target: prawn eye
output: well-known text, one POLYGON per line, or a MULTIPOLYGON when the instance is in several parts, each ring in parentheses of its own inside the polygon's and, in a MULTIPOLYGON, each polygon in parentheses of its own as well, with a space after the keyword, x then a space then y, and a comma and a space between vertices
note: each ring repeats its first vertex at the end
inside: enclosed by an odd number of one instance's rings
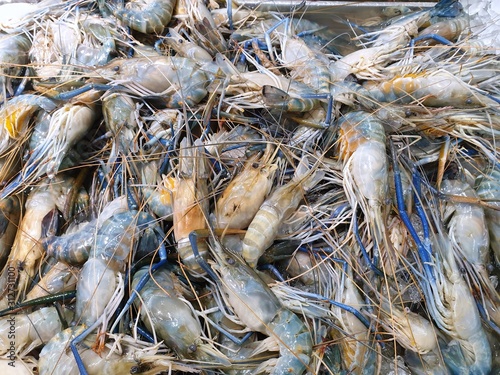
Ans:
POLYGON ((226 260, 229 265, 233 265, 235 264, 235 260, 232 258, 228 257, 226 260))
POLYGON ((252 164, 252 167, 255 169, 259 168, 259 164, 255 162, 255 163, 252 164))
POLYGON ((195 344, 191 344, 188 348, 188 352, 191 353, 192 353, 196 352, 197 348, 197 345, 195 344))
POLYGON ((184 43, 183 42, 183 39, 179 39, 178 42, 180 44, 184 43))
POLYGON ((465 104, 470 105, 473 103, 472 99, 471 98, 467 98, 465 102, 465 104))
POLYGON ((116 73, 117 72, 121 69, 120 68, 117 64, 117 66, 113 67, 113 69, 116 73))

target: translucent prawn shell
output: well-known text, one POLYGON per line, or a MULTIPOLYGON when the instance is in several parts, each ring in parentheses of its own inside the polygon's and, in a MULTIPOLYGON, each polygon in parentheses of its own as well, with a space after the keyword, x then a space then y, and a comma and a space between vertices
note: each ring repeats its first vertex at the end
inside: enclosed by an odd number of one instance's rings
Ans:
POLYGON ((356 183, 357 187, 365 198, 369 200, 379 201, 387 196, 388 184, 388 178, 387 159, 385 147, 386 139, 384 127, 381 122, 366 112, 350 112, 339 121, 340 128, 339 132, 341 137, 340 156, 344 163, 350 161, 350 166, 353 178, 356 183))
POLYGON ((216 221, 219 228, 244 229, 248 227, 268 194, 272 187, 274 173, 277 167, 275 164, 268 164, 257 161, 257 156, 254 156, 246 162, 244 169, 237 174, 229 184, 217 201, 215 212, 216 221))
POLYGON ((17 314, 14 316, 7 316, 0 318, 0 355, 4 355, 8 353, 10 349, 11 341, 15 342, 15 348, 16 354, 24 353, 28 353, 35 348, 46 343, 56 334, 60 332, 63 327, 55 307, 46 307, 28 314, 17 314), (13 320, 15 323, 15 341, 8 338, 8 333, 13 320))
MULTIPOLYGON (((202 329, 200 323, 194 316, 189 306, 180 299, 174 283, 174 279, 169 270, 161 269, 156 272, 139 293, 142 298, 134 300, 136 307, 141 309, 141 318, 147 329, 151 332, 156 332, 159 338, 164 340, 165 344, 172 349, 182 358, 198 359, 199 360, 207 359, 202 352, 197 350, 201 343, 201 335, 202 329)), ((132 287, 134 289, 145 274, 150 272, 148 266, 138 271, 134 276, 132 287)))
POLYGON ((146 96, 161 96, 166 99, 166 105, 170 108, 181 108, 185 105, 191 106, 200 102, 207 94, 206 88, 209 83, 208 77, 198 66, 194 60, 178 56, 157 56, 153 57, 122 59, 115 59, 105 66, 95 70, 95 76, 115 84, 123 85, 133 91, 146 96))

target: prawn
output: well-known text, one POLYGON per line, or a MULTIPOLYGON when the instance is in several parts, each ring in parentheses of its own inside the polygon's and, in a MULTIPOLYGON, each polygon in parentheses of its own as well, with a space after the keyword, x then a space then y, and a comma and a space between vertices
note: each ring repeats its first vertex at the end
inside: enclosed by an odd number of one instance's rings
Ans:
POLYGON ((57 262, 40 280, 29 292, 26 296, 27 301, 63 292, 74 290, 76 286, 79 272, 80 271, 62 262, 57 262))
POLYGON ((12 247, 16 235, 20 220, 21 212, 21 203, 18 197, 10 197, 0 201, 0 267, 4 266, 12 247))
MULTIPOLYGON (((186 137, 181 141, 180 148, 180 160, 179 171, 175 179, 173 194, 173 228, 175 240, 177 241, 177 250, 182 261, 186 266, 190 272, 197 273, 203 272, 196 261, 188 236, 193 230, 199 230, 208 229, 208 221, 207 221, 209 209, 207 177, 208 171, 203 149, 199 140, 195 142, 194 147, 190 145, 186 137)), ((208 249, 205 242, 199 243, 201 257, 206 257, 208 249)))
POLYGON ((31 46, 31 42, 25 33, 13 34, 14 35, 0 33, 0 72, 2 73, 0 77, 1 93, 2 101, 7 101, 8 94, 12 96, 14 93, 12 86, 12 77, 16 77, 20 74, 22 66, 28 64, 28 52, 31 46))
POLYGON ((456 1, 440 0, 433 8, 404 15, 393 20, 382 30, 364 34, 356 39, 369 38, 375 38, 372 42, 367 43, 369 47, 357 50, 345 56, 334 62, 330 63, 329 68, 333 82, 342 81, 350 74, 354 74, 360 79, 385 78, 381 72, 381 68, 393 61, 401 59, 404 49, 412 39, 418 35, 419 28, 429 22, 432 16, 438 16, 442 14, 456 16, 461 9, 460 3, 456 1))
POLYGON ((253 156, 246 162, 244 167, 231 181, 218 199, 215 208, 214 214, 217 228, 230 229, 244 229, 248 227, 271 189, 275 172, 277 168, 276 164, 272 163, 273 156, 271 154, 273 147, 268 145, 265 153, 259 161, 257 155, 253 156))
POLYGON ((118 275, 123 273, 130 253, 144 228, 154 222, 153 218, 147 213, 133 210, 128 210, 113 214, 99 225, 92 223, 81 228, 76 234, 80 236, 85 236, 91 240, 86 242, 87 246, 77 245, 67 237, 56 238, 57 242, 52 242, 53 249, 49 253, 57 259, 70 264, 84 263, 77 283, 76 306, 76 320, 82 324, 91 325, 99 319, 113 296, 118 286, 117 281, 118 275), (82 248, 88 251, 83 253, 82 248), (95 233, 95 237, 89 234, 95 233))
MULTIPOLYGON (((491 200, 491 204, 497 207, 500 207, 500 170, 493 168, 490 172, 477 178, 475 187, 477 195, 483 200, 491 200)), ((492 249, 496 263, 500 265, 500 210, 496 210, 493 208, 485 208, 486 222, 490 238, 490 248, 492 249)))
MULTIPOLYGON (((91 92, 78 98, 80 100, 75 102, 66 104, 54 112, 50 119, 47 132, 44 138, 40 138, 40 143, 36 144, 26 164, 20 173, 1 191, 1 197, 4 198, 16 193, 23 191, 39 178, 46 175, 50 178, 54 177, 58 171, 62 161, 72 146, 82 139, 94 123, 97 116, 95 100, 100 96, 95 92, 91 92)), ((42 122, 41 126, 47 125, 42 122)))
MULTIPOLYGON (((429 214, 437 228, 431 240, 429 225, 424 207, 420 206, 417 211, 424 227, 424 241, 420 239, 413 225, 408 219, 401 193, 397 193, 399 216, 406 217, 405 224, 417 244, 419 256, 424 270, 424 274, 416 272, 419 276, 429 313, 438 328, 458 343, 460 347, 464 364, 456 363, 457 357, 445 358, 445 362, 451 367, 461 366, 461 372, 466 371, 471 374, 489 374, 492 364, 492 353, 486 334, 482 327, 480 315, 473 296, 467 284, 464 280, 456 261, 452 243, 441 222, 434 211, 429 210, 429 214)), ((392 145, 392 151, 394 163, 394 179, 396 187, 401 189, 400 171, 398 166, 396 149, 392 145)))
POLYGON ((312 347, 312 340, 311 335, 303 321, 296 315, 282 305, 276 296, 259 277, 252 268, 248 266, 240 256, 221 246, 215 239, 210 245, 211 253, 216 258, 215 270, 220 276, 220 286, 226 295, 227 300, 240 320, 251 330, 263 333, 276 339, 279 345, 280 355, 271 371, 271 375, 286 374, 293 374, 300 375, 305 371, 311 361, 312 347))
MULTIPOLYGON (((142 57, 126 59, 115 59, 108 64, 95 70, 95 78, 106 81, 110 87, 118 87, 135 95, 150 97, 162 97, 165 101, 165 105, 170 108, 181 108, 185 105, 189 107, 199 103, 207 94, 207 87, 210 82, 206 74, 198 66, 196 62, 190 59, 178 56, 160 56, 156 57, 142 57)), ((90 85, 87 89, 94 86, 90 85)))
POLYGON ((364 83, 364 87, 372 97, 383 102, 409 103, 416 102, 433 107, 452 106, 458 108, 470 108, 491 106, 492 107, 498 107, 498 103, 494 100, 476 90, 458 77, 444 70, 440 69, 435 71, 415 74, 409 74, 398 76, 384 82, 377 82, 373 81, 364 83))
MULTIPOLYGON (((209 362, 223 355, 202 340, 202 328, 199 321, 193 314, 193 308, 182 298, 178 295, 179 283, 169 269, 161 269, 155 272, 153 276, 138 293, 141 298, 134 301, 135 305, 141 312, 141 319, 148 330, 162 339, 169 348, 173 349, 179 358, 195 360, 199 362, 209 362)), ((132 290, 136 287, 145 274, 150 272, 149 267, 145 267, 135 273, 132 284, 132 290)))
POLYGON ((43 249, 40 241, 42 234, 42 222, 46 215, 56 208, 62 211, 65 205, 65 201, 74 181, 70 178, 65 178, 57 177, 51 181, 45 180, 41 184, 31 191, 25 204, 25 210, 10 253, 6 264, 0 277, 0 289, 3 294, 0 303, 0 309, 6 308, 8 301, 19 302, 23 299, 29 284, 34 278, 37 265, 43 254, 43 249), (7 293, 13 293, 13 298, 8 299, 7 293), (16 281, 17 285, 16 290, 10 290, 13 286, 16 281))
POLYGON ((309 169, 307 165, 307 159, 305 156, 299 164, 293 178, 290 182, 274 190, 266 200, 262 204, 249 225, 248 229, 243 240, 242 249, 242 255, 245 260, 250 266, 255 267, 259 258, 269 246, 273 243, 276 238, 280 224, 295 212, 303 198, 303 194, 320 182, 324 175, 324 172, 320 170, 309 169))
POLYGON ((16 356, 21 358, 36 348, 47 343, 53 337, 63 329, 63 324, 55 307, 45 307, 28 314, 19 313, 15 315, 0 318, 0 355, 4 355, 13 350, 10 346, 14 343, 14 349, 16 356), (15 332, 15 341, 8 340, 8 334, 9 330, 15 332))
MULTIPOLYGON (((369 223, 369 227, 378 249, 386 259, 395 260, 393 250, 387 237, 386 228, 386 215, 382 209, 389 190, 388 160, 386 153, 386 139, 384 127, 380 121, 366 112, 357 111, 349 113, 339 120, 340 134, 340 156, 343 162, 344 189, 354 211, 359 204, 365 216, 369 223)), ((386 272, 394 272, 394 269, 386 269, 386 272)), ((395 262, 391 262, 392 268, 395 262)))
MULTIPOLYGON (((346 333, 340 341, 343 362, 346 369, 354 374, 365 375, 377 373, 377 369, 378 365, 376 360, 377 350, 374 346, 374 343, 370 341, 370 329, 353 314, 338 308, 337 320, 342 331, 346 333)), ((358 310, 365 306, 365 302, 363 301, 357 288, 352 279, 352 272, 349 267, 349 275, 345 278, 344 289, 338 291, 341 297, 340 301, 344 304, 358 310)))
MULTIPOLYGON (((127 374, 140 373, 144 375, 153 375, 167 370, 182 371, 193 371, 192 367, 174 362, 174 358, 165 354, 159 355, 159 345, 153 346, 126 335, 115 335, 109 334, 113 339, 112 343, 107 344, 99 355, 91 347, 96 338, 94 334, 89 336, 81 343, 81 359, 84 366, 89 369, 88 375, 109 374, 127 374)), ((68 350, 69 343, 84 332, 86 327, 82 324, 60 332, 53 337, 44 347, 41 351, 38 366, 40 375, 54 375, 77 374, 80 370, 74 357, 68 350)))
POLYGON ((153 33, 160 34, 170 21, 177 0, 131 0, 124 6, 117 6, 114 2, 110 1, 99 0, 99 7, 102 13, 109 11, 119 20, 134 30, 144 33, 153 33))

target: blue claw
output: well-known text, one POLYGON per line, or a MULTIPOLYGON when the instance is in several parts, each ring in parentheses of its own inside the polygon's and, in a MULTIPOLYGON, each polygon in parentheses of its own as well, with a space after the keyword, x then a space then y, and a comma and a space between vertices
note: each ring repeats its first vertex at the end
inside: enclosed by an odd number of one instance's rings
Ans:
POLYGON ((63 100, 63 101, 71 99, 83 93, 87 92, 91 90, 106 91, 110 90, 125 89, 124 87, 116 85, 115 86, 111 85, 90 83, 85 85, 81 87, 70 91, 64 92, 54 96, 53 99, 59 100, 63 100))
POLYGON ((200 266, 209 276, 212 280, 216 282, 220 280, 219 279, 218 277, 215 273, 210 266, 200 254, 198 249, 197 242, 198 236, 195 230, 189 234, 189 240, 196 260, 200 266))
POLYGON ((437 34, 426 34, 418 36, 410 41, 410 48, 414 48, 416 42, 424 40, 428 40, 430 39, 434 40, 439 43, 449 46, 453 45, 453 43, 447 39, 437 34))
POLYGON ((145 341, 151 342, 149 343, 154 343, 154 337, 145 329, 138 326, 137 327, 137 332, 147 340, 145 341))
POLYGON ((376 275, 381 277, 385 275, 384 274, 376 265, 370 258, 368 254, 360 236, 358 226, 357 217, 356 213, 354 213, 353 218, 354 232, 356 240, 363 256, 367 262, 370 268, 376 275))
MULTIPOLYGON (((430 241, 426 241, 426 246, 423 244, 411 222, 406 209, 403 195, 403 191, 398 161, 395 147, 392 141, 390 141, 395 185, 397 205, 400 217, 416 244, 419 255, 423 264, 425 274, 433 284, 435 281, 435 277, 431 267, 432 261, 431 257, 432 251, 430 245, 430 241)), ((426 220, 424 211, 417 207, 417 212, 420 210, 419 217, 426 220)))
POLYGON ((273 273, 280 282, 286 282, 286 281, 283 276, 280 272, 274 265, 270 264, 265 264, 263 265, 259 265, 258 268, 260 270, 267 270, 273 273))

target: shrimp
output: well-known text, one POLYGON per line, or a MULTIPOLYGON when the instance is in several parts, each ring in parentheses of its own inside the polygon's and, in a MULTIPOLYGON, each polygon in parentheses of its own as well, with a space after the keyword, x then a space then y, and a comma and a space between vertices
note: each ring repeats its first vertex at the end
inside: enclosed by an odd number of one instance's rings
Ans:
POLYGON ((43 0, 36 3, 24 3, 20 2, 10 3, 5 3, 0 6, 0 30, 5 32, 11 34, 24 30, 30 29, 32 25, 50 11, 51 15, 55 17, 63 11, 81 1, 82 0, 72 0, 62 3, 58 0, 43 0))
POLYGON ((436 283, 438 289, 439 297, 429 296, 428 302, 432 298, 436 298, 435 303, 429 302, 430 312, 440 329, 458 342, 462 351, 470 374, 487 374, 491 371, 492 357, 491 349, 486 334, 481 325, 481 319, 474 299, 467 284, 462 277, 451 250, 451 244, 448 238, 442 237, 440 241, 440 251, 447 252, 442 254, 444 273, 435 275, 439 278, 436 283))
POLYGON ((231 252, 227 249, 223 250, 220 244, 215 239, 211 244, 211 252, 217 260, 214 269, 220 274, 220 286, 226 295, 227 300, 238 317, 250 330, 260 332, 274 338, 279 344, 280 356, 271 371, 271 375, 286 374, 293 374, 300 375, 305 371, 311 361, 312 347, 312 340, 311 335, 304 323, 300 318, 282 305, 276 296, 259 277, 252 268, 248 266, 240 256, 231 252))
POLYGON ((226 53, 227 49, 226 41, 217 27, 212 15, 202 0, 178 0, 179 3, 183 3, 186 14, 185 13, 186 18, 184 22, 191 31, 192 35, 199 45, 210 51, 216 51, 220 53, 226 53))
POLYGON ((63 329, 63 324, 60 320, 58 313, 55 307, 45 307, 28 314, 24 314, 20 313, 6 317, 0 318, 0 355, 4 355, 10 352, 21 358, 36 348, 46 343, 63 329), (12 334, 9 341, 9 332, 13 333, 12 334))
POLYGON ((294 35, 293 24, 287 19, 285 19, 285 31, 282 33, 278 33, 280 39, 281 51, 280 62, 287 68, 292 70, 290 78, 305 84, 317 93, 327 95, 330 91, 330 73, 328 69, 329 59, 319 51, 311 49, 303 40, 294 35))
MULTIPOLYGON (((169 269, 162 269, 155 272, 153 276, 139 292, 140 299, 136 299, 134 303, 141 312, 141 319, 148 330, 153 332, 161 338, 169 348, 173 349, 180 359, 190 359, 202 362, 218 361, 217 357, 223 355, 202 340, 202 328, 199 321, 193 314, 193 308, 183 299, 178 295, 179 283, 169 269)), ((145 274, 150 272, 149 267, 144 267, 135 273, 132 284, 134 290, 145 274)))
MULTIPOLYGON (((454 203, 450 202, 447 205, 444 216, 450 218, 447 225, 450 239, 454 245, 454 248, 458 250, 461 256, 465 258, 468 263, 484 270, 489 260, 489 235, 484 211, 483 207, 465 203, 454 203)), ((446 194, 465 197, 478 198, 472 187, 465 182, 458 180, 444 179, 441 185, 441 191, 446 194)))
POLYGON ((73 180, 70 178, 61 178, 57 177, 51 181, 44 180, 41 184, 31 191, 25 204, 25 211, 15 238, 13 246, 6 264, 0 277, 0 289, 3 294, 0 303, 0 309, 5 309, 8 303, 13 303, 21 301, 27 291, 29 284, 34 278, 37 265, 43 254, 43 249, 40 241, 42 233, 42 222, 46 215, 54 209, 57 208, 62 211, 64 207, 66 198, 72 186, 73 180), (17 281, 16 290, 12 288, 17 281))
POLYGON ((76 234, 85 236, 90 239, 85 247, 90 246, 87 253, 83 253, 78 245, 66 238, 62 238, 58 241, 59 245, 52 250, 54 258, 69 263, 84 262, 77 284, 76 305, 76 319, 86 325, 91 325, 99 319, 113 296, 117 287, 117 274, 124 272, 129 255, 140 235, 140 231, 154 220, 149 214, 132 210, 113 214, 99 226, 85 226, 76 234), (95 238, 90 234, 96 233, 95 238), (63 245, 66 239, 66 246, 63 245))
MULTIPOLYGON (((456 40, 462 33, 465 30, 470 26, 470 21, 468 16, 460 16, 454 18, 448 19, 434 23, 420 32, 417 37, 417 39, 424 39, 425 35, 438 35, 444 38, 449 41, 456 40)), ((427 46, 432 45, 436 43, 433 39, 426 39, 418 42, 417 46, 427 46)))
POLYGON ((375 38, 372 42, 367 43, 370 47, 357 50, 345 56, 334 62, 330 63, 329 68, 333 82, 342 81, 350 74, 354 74, 360 79, 386 79, 381 72, 381 68, 393 61, 401 59, 404 53, 404 49, 412 39, 418 35, 418 29, 429 22, 432 16, 437 15, 450 13, 456 15, 461 7, 458 1, 441 0, 431 9, 416 12, 398 17, 385 28, 379 31, 365 34, 357 38, 375 38))
POLYGON ((26 300, 31 300, 63 292, 74 290, 76 286, 79 272, 80 271, 61 262, 57 262, 40 280, 30 291, 26 296, 26 300))
MULTIPOLYGON (((500 171, 494 167, 489 173, 477 178, 475 187, 477 195, 483 200, 492 200, 491 204, 497 207, 500 207, 500 171)), ((496 210, 492 208, 485 208, 486 222, 490 238, 490 247, 493 251, 494 257, 497 264, 500 264, 500 210, 496 210)))
POLYGON ((264 252, 274 241, 278 233, 278 229, 282 221, 292 215, 299 205, 303 198, 303 194, 314 187, 324 177, 324 171, 318 170, 308 169, 306 157, 300 163, 291 181, 273 191, 269 197, 263 202, 255 216, 252 220, 244 237, 242 247, 242 255, 245 260, 250 266, 255 267, 259 258, 264 252))
POLYGON ((434 351, 438 348, 437 336, 433 325, 426 319, 420 315, 413 312, 406 308, 402 308, 385 297, 388 293, 386 287, 382 286, 380 293, 380 323, 387 331, 393 333, 398 343, 407 349, 420 354, 425 354, 434 351))
POLYGON ((207 87, 210 82, 205 72, 199 69, 197 63, 190 59, 178 56, 159 56, 155 57, 122 59, 115 59, 105 66, 95 70, 95 77, 106 80, 112 86, 118 86, 135 95, 150 97, 162 97, 165 101, 165 105, 170 108, 181 108, 185 105, 189 107, 199 103, 207 94, 207 87))
MULTIPOLYGON (((96 353, 92 348, 92 343, 96 340, 95 335, 89 335, 80 345, 81 360, 89 375, 108 374, 123 374, 140 373, 146 375, 153 375, 166 370, 193 370, 188 366, 182 366, 173 362, 173 357, 163 354, 160 362, 157 354, 158 346, 151 347, 146 343, 136 340, 129 336, 123 335, 114 338, 113 343, 105 346, 100 354, 96 353), (140 371, 143 367, 148 370, 140 371)), ((49 341, 40 352, 39 375, 63 375, 79 373, 79 369, 72 353, 68 350, 69 342, 86 330, 84 325, 79 325, 60 332, 49 341)))
POLYGON ((217 201, 215 209, 215 218, 218 228, 243 229, 248 227, 271 189, 275 172, 277 168, 277 164, 271 164, 272 158, 271 152, 273 147, 268 145, 265 153, 259 162, 257 154, 247 161, 242 171, 238 173, 228 185, 217 201))
POLYGON ((385 102, 410 103, 417 102, 427 106, 452 106, 458 108, 470 108, 490 106, 498 107, 498 103, 491 99, 487 96, 482 94, 456 76, 440 69, 433 72, 428 72, 416 74, 409 74, 395 77, 390 80, 383 82, 365 82, 364 86, 371 96, 380 101, 385 102))
POLYGON ((173 192, 175 189, 175 177, 165 176, 161 179, 156 175, 159 168, 158 163, 153 161, 141 167, 142 183, 146 185, 142 187, 141 191, 150 210, 156 215, 166 221, 173 221, 173 192))
MULTIPOLYGON (((370 341, 370 330, 352 313, 340 309, 337 318, 341 330, 346 333, 339 342, 341 347, 342 357, 343 362, 346 369, 356 375, 373 374, 377 373, 377 364, 376 360, 377 350, 374 346, 374 343, 370 341)), ((365 306, 365 302, 362 299, 357 288, 352 279, 352 271, 349 269, 350 276, 345 278, 344 289, 337 292, 341 295, 340 301, 344 304, 359 310, 365 306)))
POLYGON ((111 133, 113 142, 113 156, 110 157, 109 164, 114 163, 118 155, 127 155, 134 150, 134 144, 136 133, 138 126, 136 118, 136 103, 129 95, 122 93, 111 93, 113 94, 103 96, 102 101, 103 115, 107 130, 111 133))
POLYGON ((131 0, 124 6, 117 6, 114 2, 99 0, 99 7, 103 13, 108 10, 119 20, 134 30, 144 33, 153 33, 160 34, 170 21, 175 6, 176 0, 131 0))
POLYGON ((28 125, 34 113, 40 109, 46 112, 51 112, 58 106, 51 100, 44 97, 30 94, 17 96, 7 101, 0 109, 0 117, 3 126, 0 129, 0 154, 3 154, 14 142, 18 141, 27 135, 28 129, 28 125))
POLYGON ((82 139, 94 123, 96 116, 96 106, 94 101, 100 96, 95 92, 91 92, 79 98, 80 101, 66 104, 54 112, 51 117, 46 136, 34 148, 27 163, 17 177, 4 188, 1 193, 1 198, 23 191, 39 178, 45 175, 52 179, 58 171, 62 161, 72 146, 82 139))
MULTIPOLYGON (((389 190, 388 171, 388 162, 386 152, 386 139, 384 127, 380 121, 366 112, 350 112, 339 120, 340 130, 340 155, 343 162, 344 189, 353 209, 360 205, 363 212, 369 222, 369 226, 378 249, 384 258, 393 260, 394 254, 386 233, 386 215, 382 208, 389 190)), ((393 267, 395 263, 391 261, 391 267, 385 272, 394 272, 393 267)))
MULTIPOLYGON (((190 146, 187 137, 181 141, 180 148, 180 169, 175 179, 173 195, 173 228, 175 240, 177 241, 177 250, 182 261, 191 273, 203 273, 194 256, 188 237, 191 232, 195 230, 199 230, 208 229, 208 214, 209 210, 207 176, 207 171, 206 158, 203 154, 203 149, 199 140, 195 142, 194 146, 190 146)), ((204 241, 198 244, 201 256, 206 257, 208 249, 204 241)))
MULTIPOLYGON (((13 35, 0 33, 0 72, 2 73, 0 77, 1 93, 2 101, 7 100, 7 93, 13 96, 14 92, 12 86, 12 77, 16 77, 20 74, 22 66, 28 64, 28 52, 31 46, 31 42, 27 36, 23 33, 13 35)), ((0 26, 1 24, 1 16, 0 18, 0 26)))
POLYGON ((20 202, 18 197, 10 197, 0 201, 0 267, 4 266, 12 247, 17 231, 20 219, 21 211, 20 202))

